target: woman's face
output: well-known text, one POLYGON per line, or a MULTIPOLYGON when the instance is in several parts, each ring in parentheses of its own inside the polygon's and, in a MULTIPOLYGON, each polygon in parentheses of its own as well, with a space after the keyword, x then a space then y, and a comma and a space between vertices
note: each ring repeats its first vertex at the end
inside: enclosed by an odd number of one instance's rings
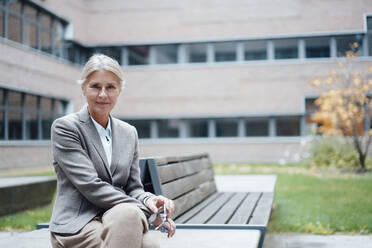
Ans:
POLYGON ((116 103, 118 97, 121 91, 121 88, 119 82, 119 78, 113 73, 109 71, 103 70, 98 70, 91 73, 88 77, 86 81, 82 86, 83 94, 86 98, 88 104, 88 108, 90 113, 93 118, 98 119, 103 118, 107 118, 111 111, 114 107, 116 103))

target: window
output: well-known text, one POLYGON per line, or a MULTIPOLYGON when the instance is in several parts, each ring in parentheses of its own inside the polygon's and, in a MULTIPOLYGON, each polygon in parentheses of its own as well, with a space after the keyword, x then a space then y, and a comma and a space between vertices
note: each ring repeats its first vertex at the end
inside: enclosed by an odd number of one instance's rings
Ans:
POLYGON ((8 20, 8 39, 9 39, 16 42, 21 43, 21 18, 17 16, 10 14, 9 13, 8 20))
POLYGON ((246 41, 244 44, 244 59, 247 60, 263 60, 267 59, 267 51, 266 53, 267 42, 265 41, 246 41))
POLYGON ((159 120, 158 123, 158 133, 160 138, 172 138, 179 137, 179 130, 180 122, 179 120, 175 120, 169 119, 171 120, 159 120))
POLYGON ((207 45, 205 44, 189 44, 189 58, 188 62, 193 63, 199 63, 206 62, 207 60, 207 45))
POLYGON ((306 49, 306 58, 313 58, 330 57, 330 39, 327 37, 320 37, 318 38, 309 38, 305 39, 306 49))
POLYGON ((52 98, 42 97, 35 95, 0 88, 0 140, 24 140, 49 139, 50 137, 51 126, 54 119, 65 114, 67 102, 63 100, 57 100, 52 98))
POLYGON ((221 43, 216 43, 214 44, 215 54, 215 61, 218 62, 235 61, 236 59, 236 43, 234 42, 219 42, 221 43))
POLYGON ((275 55, 275 59, 287 59, 298 58, 298 54, 297 41, 296 39, 279 39, 281 40, 276 40, 274 41, 275 55))
POLYGON ((276 126, 277 136, 300 136, 300 121, 299 117, 279 117, 277 118, 276 119, 276 126))
POLYGON ((3 37, 4 37, 4 27, 3 29, 4 21, 4 14, 3 10, 1 6, 2 4, 0 0, 0 36, 3 37))
POLYGON ((216 136, 219 137, 236 137, 238 134, 238 124, 237 120, 233 119, 222 119, 220 120, 216 120, 216 136))
POLYGON ((127 46, 128 58, 128 64, 131 65, 144 65, 149 64, 149 59, 150 47, 148 46, 129 46, 128 48, 127 46))
POLYGON ((24 25, 25 28, 24 33, 24 44, 33 48, 37 49, 37 26, 34 24, 29 22, 25 22, 24 25))
POLYGON ((247 119, 245 123, 246 132, 246 136, 251 137, 263 136, 267 136, 269 135, 268 120, 267 118, 249 118, 251 119, 247 119))
POLYGON ((54 49, 53 54, 57 56, 58 57, 62 57, 63 53, 64 34, 64 27, 63 23, 58 20, 55 20, 53 23, 53 31, 52 29, 53 35, 53 45, 54 49))
POLYGON ((372 56, 372 33, 368 34, 368 43, 369 41, 368 48, 369 56, 372 56))
POLYGON ((318 129, 319 124, 313 121, 313 115, 319 108, 315 103, 316 98, 306 98, 305 100, 306 118, 306 134, 316 134, 318 133, 317 129, 318 129))
POLYGON ((177 45, 161 45, 157 46, 154 46, 154 49, 156 49, 156 64, 168 64, 177 63, 178 58, 177 53, 177 45))
POLYGON ((337 45, 337 56, 341 57, 345 56, 345 54, 346 52, 351 50, 353 44, 356 43, 358 44, 358 47, 353 50, 356 51, 362 52, 362 39, 363 39, 362 35, 348 35, 346 36, 340 36, 336 37, 337 45))
POLYGON ((37 96, 33 95, 26 95, 25 98, 25 103, 26 133, 26 139, 38 139, 38 117, 37 113, 38 105, 38 100, 37 96))
POLYGON ((189 120, 189 137, 208 137, 208 121, 206 120, 189 120))
POLYGON ((116 60, 120 63, 121 59, 121 48, 115 47, 103 47, 101 48, 97 48, 96 51, 97 53, 101 53, 115 59, 116 60))
POLYGON ((150 130, 151 121, 149 120, 128 120, 127 122, 132 125, 136 127, 139 139, 140 138, 149 138, 151 137, 150 130))

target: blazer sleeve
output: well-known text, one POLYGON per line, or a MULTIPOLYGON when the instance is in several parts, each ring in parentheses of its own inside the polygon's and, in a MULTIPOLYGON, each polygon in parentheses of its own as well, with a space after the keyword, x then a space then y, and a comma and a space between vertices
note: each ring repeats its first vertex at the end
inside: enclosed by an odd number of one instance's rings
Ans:
POLYGON ((137 199, 143 202, 147 197, 154 196, 153 194, 149 192, 145 192, 143 188, 143 185, 140 178, 139 157, 138 140, 138 136, 136 128, 133 127, 132 129, 134 133, 135 141, 135 150, 133 159, 131 164, 130 171, 130 175, 129 175, 127 183, 125 187, 125 192, 129 192, 127 193, 132 197, 137 199))
POLYGON ((51 136, 53 157, 55 161, 65 174, 70 181, 85 198, 93 204, 105 210, 109 209, 114 206, 120 203, 135 203, 148 216, 152 213, 138 200, 117 189, 107 182, 104 181, 99 178, 93 163, 87 153, 83 148, 76 128, 72 122, 62 118, 55 121, 52 126, 51 136))

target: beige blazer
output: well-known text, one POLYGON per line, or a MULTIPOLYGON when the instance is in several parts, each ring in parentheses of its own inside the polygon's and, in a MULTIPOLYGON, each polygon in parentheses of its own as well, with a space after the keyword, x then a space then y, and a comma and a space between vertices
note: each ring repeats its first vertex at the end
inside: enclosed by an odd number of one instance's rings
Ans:
POLYGON ((58 119, 53 122, 51 134, 53 158, 53 163, 57 178, 57 195, 50 223, 50 231, 60 233, 76 233, 86 225, 90 220, 119 203, 128 203, 135 204, 144 211, 146 216, 150 216, 150 211, 142 203, 144 198, 153 194, 143 191, 143 186, 140 180, 140 174, 138 160, 138 138, 136 130, 133 126, 110 116, 112 128, 112 163, 109 167, 99 135, 90 117, 87 107, 84 107, 80 112, 68 115, 58 119))

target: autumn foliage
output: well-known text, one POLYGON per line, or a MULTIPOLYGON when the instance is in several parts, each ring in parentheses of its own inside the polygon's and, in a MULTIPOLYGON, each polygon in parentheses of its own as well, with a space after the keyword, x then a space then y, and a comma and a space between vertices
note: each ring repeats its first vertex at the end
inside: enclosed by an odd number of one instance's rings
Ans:
POLYGON ((319 109, 313 114, 312 121, 320 124, 318 131, 325 135, 345 137, 347 140, 351 140, 354 147, 357 150, 362 171, 366 171, 365 163, 372 137, 372 131, 370 123, 372 107, 372 66, 367 70, 359 71, 355 63, 355 59, 358 55, 358 44, 356 43, 351 46, 351 50, 345 54, 345 61, 338 63, 339 69, 331 70, 328 75, 321 77, 317 77, 309 83, 313 86, 319 88, 323 91, 319 97, 315 102, 319 109))

